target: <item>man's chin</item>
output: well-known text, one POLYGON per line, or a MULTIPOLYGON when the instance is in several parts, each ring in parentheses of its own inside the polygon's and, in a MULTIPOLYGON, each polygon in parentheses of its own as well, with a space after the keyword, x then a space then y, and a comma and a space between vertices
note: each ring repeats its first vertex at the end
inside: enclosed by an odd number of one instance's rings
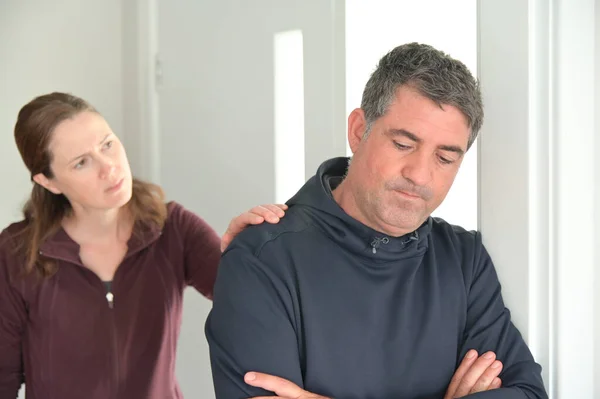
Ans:
POLYGON ((422 201, 417 202, 412 200, 406 201, 396 201, 388 208, 391 210, 390 215, 397 217, 398 219, 407 220, 411 220, 416 221, 422 218, 422 216, 427 212, 422 201))
POLYGON ((426 218, 416 217, 418 216, 410 217, 406 217, 398 218, 396 214, 391 217, 386 218, 388 224, 394 227, 400 231, 404 231, 405 233, 409 233, 414 231, 418 229, 422 225, 426 218))

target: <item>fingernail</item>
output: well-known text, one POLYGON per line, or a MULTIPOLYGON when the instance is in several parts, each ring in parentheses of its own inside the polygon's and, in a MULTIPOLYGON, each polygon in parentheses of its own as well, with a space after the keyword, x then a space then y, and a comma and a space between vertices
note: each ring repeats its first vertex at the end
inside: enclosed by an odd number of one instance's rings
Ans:
POLYGON ((466 357, 469 359, 471 359, 475 357, 476 356, 476 352, 475 350, 471 350, 467 353, 466 357))
POLYGON ((484 357, 485 359, 489 359, 488 360, 493 358, 494 357, 494 353, 493 352, 489 352, 485 354, 484 357))
POLYGON ((501 362, 497 361, 495 361, 492 365, 491 367, 494 369, 499 368, 501 366, 501 362))
POLYGON ((246 380, 248 381, 252 381, 256 379, 256 374, 251 372, 246 374, 246 380))

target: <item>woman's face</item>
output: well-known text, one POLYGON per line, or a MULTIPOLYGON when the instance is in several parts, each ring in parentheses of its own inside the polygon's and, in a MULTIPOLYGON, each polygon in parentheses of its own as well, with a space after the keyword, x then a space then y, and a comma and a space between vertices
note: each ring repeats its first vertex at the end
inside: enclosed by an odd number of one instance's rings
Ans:
POLYGON ((41 174, 34 176, 34 180, 55 194, 63 194, 68 199, 75 210, 81 209, 89 211, 96 210, 107 210, 122 207, 130 200, 132 193, 132 175, 124 147, 103 118, 99 114, 92 112, 84 112, 62 122, 55 128, 50 141, 49 148, 52 158, 50 167, 53 173, 53 178, 48 178, 41 174))

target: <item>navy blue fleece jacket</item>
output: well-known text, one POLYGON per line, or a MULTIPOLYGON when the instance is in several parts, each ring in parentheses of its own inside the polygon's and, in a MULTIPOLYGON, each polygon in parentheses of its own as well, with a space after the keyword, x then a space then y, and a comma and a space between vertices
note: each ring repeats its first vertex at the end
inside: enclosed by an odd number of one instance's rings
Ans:
POLYGON ((474 399, 547 399, 541 377, 541 370, 511 320, 501 296, 501 288, 492 262, 482 243, 480 234, 468 231, 431 217, 417 231, 402 237, 389 237, 366 226, 347 215, 333 199, 331 191, 341 180, 347 168, 347 158, 337 158, 324 162, 318 171, 288 203, 291 207, 278 225, 264 224, 250 228, 238 235, 222 257, 215 288, 213 308, 206 323, 216 395, 217 399, 239 399, 271 394, 243 383, 246 371, 258 371, 281 376, 311 392, 338 399, 442 399, 458 365, 468 350, 474 348, 480 353, 493 350, 505 366, 501 374, 503 388, 468 396, 474 399))

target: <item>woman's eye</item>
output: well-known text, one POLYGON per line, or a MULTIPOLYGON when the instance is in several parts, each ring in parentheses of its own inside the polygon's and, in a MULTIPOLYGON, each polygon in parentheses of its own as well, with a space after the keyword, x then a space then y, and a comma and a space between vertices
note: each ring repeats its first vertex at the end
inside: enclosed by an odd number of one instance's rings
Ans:
POLYGON ((113 141, 110 141, 106 142, 104 146, 106 149, 110 149, 112 147, 113 143, 113 141))
POLYGON ((75 169, 79 169, 85 165, 85 159, 83 159, 77 163, 74 167, 75 169))

